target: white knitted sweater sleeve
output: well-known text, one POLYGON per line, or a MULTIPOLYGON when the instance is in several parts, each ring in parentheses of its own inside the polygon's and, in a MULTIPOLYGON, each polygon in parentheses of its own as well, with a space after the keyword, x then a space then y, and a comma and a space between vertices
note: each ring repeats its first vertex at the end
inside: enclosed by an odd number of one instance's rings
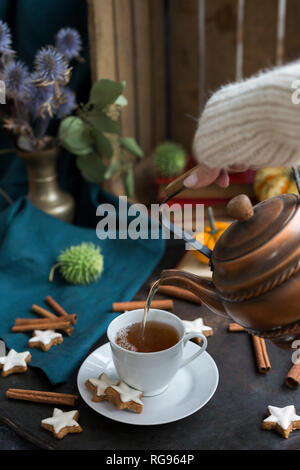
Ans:
POLYGON ((232 165, 245 165, 249 168, 257 168, 267 166, 288 166, 300 163, 300 93, 296 88, 300 89, 300 60, 259 74, 246 80, 224 86, 212 95, 208 101, 200 118, 193 145, 194 154, 199 163, 203 163, 212 168, 228 168, 232 165))

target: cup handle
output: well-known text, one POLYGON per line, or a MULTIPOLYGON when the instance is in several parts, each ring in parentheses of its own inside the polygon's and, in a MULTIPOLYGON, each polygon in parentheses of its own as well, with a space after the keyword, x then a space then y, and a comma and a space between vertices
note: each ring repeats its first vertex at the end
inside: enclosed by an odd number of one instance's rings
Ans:
POLYGON ((203 341, 203 343, 201 347, 199 347, 199 351, 198 351, 190 357, 183 361, 179 368, 181 368, 180 369, 184 367, 192 361, 199 356, 206 350, 207 346, 207 339, 202 333, 198 332, 192 332, 185 334, 183 341, 183 347, 185 347, 189 339, 201 337, 203 341))

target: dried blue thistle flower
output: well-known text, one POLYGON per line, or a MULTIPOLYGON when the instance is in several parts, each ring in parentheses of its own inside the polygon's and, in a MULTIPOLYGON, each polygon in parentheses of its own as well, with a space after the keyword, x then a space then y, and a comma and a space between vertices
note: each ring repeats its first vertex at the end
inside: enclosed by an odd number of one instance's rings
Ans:
POLYGON ((35 80, 40 83, 44 85, 49 85, 55 82, 62 84, 66 84, 69 78, 70 70, 67 63, 62 55, 57 49, 52 46, 47 46, 40 49, 36 55, 35 60, 35 80))
POLYGON ((71 28, 64 28, 57 34, 56 41, 61 51, 51 45, 45 46, 38 51, 35 57, 33 73, 29 73, 28 69, 22 62, 15 59, 15 52, 11 49, 12 41, 10 30, 7 24, 0 20, 0 78, 5 82, 6 94, 9 99, 8 106, 4 107, 1 116, 4 128, 17 136, 17 145, 24 150, 28 151, 32 148, 43 148, 48 145, 52 138, 46 135, 51 119, 55 117, 61 118, 71 112, 76 105, 74 92, 65 88, 70 78, 71 69, 68 64, 69 60, 76 57, 80 60, 81 40, 79 33, 71 28))
POLYGON ((1 20, 0 21, 0 53, 6 54, 10 54, 14 52, 12 51, 11 47, 12 41, 11 34, 10 30, 7 24, 1 20))
POLYGON ((74 58, 80 58, 80 51, 82 47, 82 43, 80 35, 76 29, 68 27, 59 30, 56 36, 56 47, 58 50, 65 58, 68 62, 74 58))
POLYGON ((8 63, 5 67, 3 73, 3 79, 5 83, 7 97, 23 99, 29 92, 30 85, 29 78, 29 73, 27 68, 23 62, 18 60, 8 63))
POLYGON ((32 84, 30 88, 30 97, 29 95, 30 103, 30 112, 34 120, 38 117, 43 117, 46 115, 53 115, 52 109, 54 104, 54 85, 42 86, 32 84))
POLYGON ((33 135, 31 127, 29 123, 23 119, 15 116, 11 118, 7 118, 3 120, 3 127, 11 132, 16 135, 19 135, 32 137, 33 135))
POLYGON ((56 111, 56 116, 60 119, 69 114, 76 106, 76 101, 74 92, 68 88, 64 88, 62 92, 60 101, 61 101, 56 111))

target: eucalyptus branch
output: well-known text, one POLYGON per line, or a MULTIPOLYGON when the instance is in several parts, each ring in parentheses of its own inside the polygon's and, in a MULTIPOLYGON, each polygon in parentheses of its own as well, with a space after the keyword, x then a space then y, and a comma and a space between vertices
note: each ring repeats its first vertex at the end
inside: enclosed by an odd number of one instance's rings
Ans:
POLYGON ((132 194, 133 188, 133 164, 128 155, 132 155, 142 158, 143 152, 133 137, 120 137, 120 127, 118 121, 120 109, 126 105, 128 100, 122 95, 126 83, 103 79, 95 83, 91 90, 89 100, 85 105, 81 103, 78 108, 75 116, 68 117, 61 122, 59 133, 59 138, 62 145, 77 156, 77 164, 84 178, 91 182, 101 184, 104 179, 108 180, 119 171, 123 179, 125 188, 132 194))

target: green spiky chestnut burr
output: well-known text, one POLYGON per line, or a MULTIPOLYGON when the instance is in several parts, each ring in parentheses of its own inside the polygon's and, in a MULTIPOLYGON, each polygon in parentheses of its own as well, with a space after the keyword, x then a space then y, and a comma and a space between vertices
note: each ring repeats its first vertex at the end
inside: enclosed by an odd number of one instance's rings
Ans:
POLYGON ((59 268, 60 273, 67 282, 73 284, 89 284, 97 280, 102 275, 104 264, 104 259, 99 247, 90 242, 82 242, 80 245, 72 246, 61 252, 57 259, 58 262, 52 267, 49 276, 49 281, 53 281, 54 272, 56 268, 59 268))
POLYGON ((187 162, 185 149, 181 145, 171 142, 165 142, 156 147, 154 153, 155 165, 158 170, 160 175, 164 177, 172 177, 180 175, 183 171, 185 167, 187 162))

